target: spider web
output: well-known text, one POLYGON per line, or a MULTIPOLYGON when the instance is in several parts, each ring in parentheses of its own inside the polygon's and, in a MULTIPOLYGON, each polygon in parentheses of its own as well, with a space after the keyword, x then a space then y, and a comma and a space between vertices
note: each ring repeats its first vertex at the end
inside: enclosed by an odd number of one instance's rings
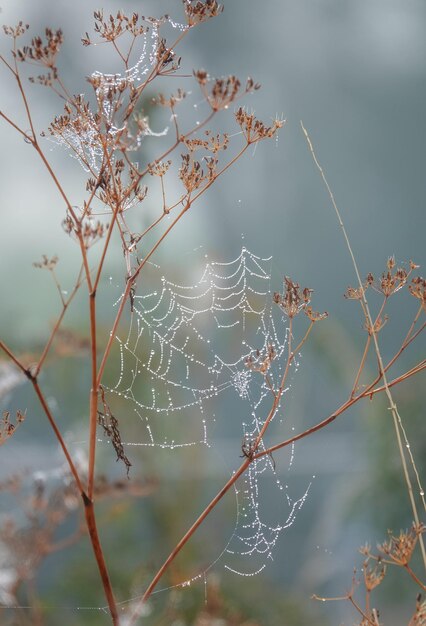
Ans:
MULTIPOLYGON (((168 15, 158 19, 147 17, 143 19, 147 25, 146 31, 138 37, 141 41, 139 55, 137 61, 123 72, 111 73, 104 73, 100 71, 94 71, 90 78, 96 84, 95 95, 104 119, 107 124, 107 129, 104 133, 100 132, 99 121, 92 111, 86 110, 84 124, 78 124, 78 133, 71 123, 68 127, 62 128, 60 132, 52 131, 50 140, 66 149, 71 157, 77 160, 84 170, 93 174, 99 174, 104 163, 105 155, 105 132, 112 145, 116 139, 120 138, 126 127, 126 123, 117 121, 113 102, 107 95, 113 89, 124 90, 130 85, 136 86, 145 79, 158 61, 157 56, 160 44, 160 27, 166 24, 173 29, 181 32, 185 30, 188 26, 172 20, 168 15)), ((146 136, 162 137, 168 133, 168 126, 157 133, 150 128, 148 118, 144 119, 144 129, 134 138, 134 145, 129 144, 126 151, 137 150, 146 136)), ((134 204, 129 200, 124 209, 130 208, 134 204)), ((75 113, 77 118, 79 114, 78 108, 75 113)), ((115 163, 115 154, 111 158, 115 163)))
MULTIPOLYGON (((170 450, 193 446, 215 447, 215 432, 222 427, 215 414, 232 415, 235 450, 233 465, 243 449, 258 437, 271 408, 273 397, 271 387, 277 389, 280 385, 286 360, 288 330, 278 307, 272 307, 271 278, 270 274, 271 258, 260 258, 244 247, 236 258, 227 262, 207 261, 198 281, 190 286, 175 283, 160 275, 158 289, 132 297, 130 320, 127 334, 115 337, 121 354, 116 381, 103 386, 109 396, 119 396, 132 407, 135 416, 141 425, 137 442, 126 442, 126 446, 156 446, 170 450), (246 366, 247 359, 266 353, 272 344, 276 355, 268 371, 268 378, 246 366), (184 427, 189 415, 196 413, 197 419, 191 421, 189 430, 184 427)), ((292 499, 287 485, 278 477, 273 457, 266 455, 253 461, 235 489, 236 509, 235 525, 228 543, 215 561, 202 573, 184 582, 182 586, 201 578, 220 560, 226 569, 244 576, 253 576, 264 569, 282 532, 291 525, 306 499, 310 485, 300 497, 292 499), (264 501, 265 484, 270 492, 270 477, 280 499, 274 501, 272 517, 279 518, 278 522, 270 521, 271 511, 264 501)), ((289 468, 293 462, 294 449, 290 453, 289 468)), ((261 440, 258 451, 266 450, 265 445, 261 440)), ((297 360, 292 366, 294 374, 298 366, 297 360)))

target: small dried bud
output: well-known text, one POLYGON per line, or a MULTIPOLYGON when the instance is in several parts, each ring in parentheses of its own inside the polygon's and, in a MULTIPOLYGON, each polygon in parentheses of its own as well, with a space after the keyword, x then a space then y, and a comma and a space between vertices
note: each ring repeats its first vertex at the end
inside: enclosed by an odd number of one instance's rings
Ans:
POLYGON ((426 310, 426 279, 420 276, 419 276, 412 279, 411 283, 408 287, 410 294, 420 300, 424 309, 426 310))
POLYGON ((55 256, 50 259, 45 255, 43 253, 42 258, 42 260, 38 262, 34 262, 33 265, 36 268, 42 269, 46 269, 50 271, 52 271, 56 265, 58 261, 58 257, 56 256, 55 256))
POLYGON ((264 139, 275 137, 276 132, 284 125, 285 120, 276 118, 271 126, 267 126, 255 117, 253 113, 249 114, 243 107, 240 107, 235 114, 236 121, 241 128, 246 139, 249 144, 258 142, 264 139))
POLYGON ((363 565, 364 583, 367 591, 370 592, 376 587, 381 584, 386 574, 386 566, 379 560, 372 565, 369 564, 368 560, 365 561, 363 565))
POLYGON ((417 543, 420 535, 425 532, 425 526, 422 524, 418 525, 413 525, 409 531, 401 531, 397 537, 390 534, 389 540, 382 544, 378 545, 378 549, 389 558, 397 565, 406 566, 410 561, 417 543))
POLYGON ((191 27, 195 25, 206 21, 211 18, 218 16, 223 10, 223 5, 218 4, 217 0, 206 0, 203 2, 200 0, 183 0, 184 8, 189 26, 191 27))
POLYGON ((171 160, 169 160, 165 162, 161 161, 156 161, 152 163, 148 164, 148 173, 153 176, 160 176, 160 177, 164 176, 167 172, 171 164, 171 160))
POLYGON ((264 375, 267 373, 273 361, 277 357, 276 352, 273 344, 268 344, 263 354, 257 349, 254 358, 253 355, 249 355, 245 361, 246 368, 252 371, 258 372, 264 375))

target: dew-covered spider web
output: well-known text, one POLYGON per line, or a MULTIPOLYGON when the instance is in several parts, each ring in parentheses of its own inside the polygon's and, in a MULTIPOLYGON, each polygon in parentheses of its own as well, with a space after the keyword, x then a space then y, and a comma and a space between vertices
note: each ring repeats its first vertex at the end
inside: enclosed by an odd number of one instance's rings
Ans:
MULTIPOLYGON (((260 433, 273 403, 275 390, 279 388, 283 376, 288 350, 288 330, 281 311, 273 302, 270 271, 272 258, 261 258, 243 247, 237 257, 227 262, 205 260, 205 265, 194 285, 179 284, 160 274, 162 269, 151 266, 151 272, 158 273, 157 286, 145 292, 140 285, 128 304, 131 311, 127 329, 116 336, 120 356, 115 379, 104 385, 105 393, 113 402, 116 395, 138 423, 138 440, 125 442, 130 455, 132 446, 158 448, 168 451, 195 446, 214 448, 217 434, 226 431, 233 444, 232 467, 237 469, 260 433), (272 351, 273 355, 265 375, 260 366, 272 351), (189 429, 184 426, 192 415, 189 429)), ((288 467, 277 470, 272 456, 265 455, 253 461, 235 488, 236 506, 235 526, 226 545, 210 568, 217 563, 231 571, 246 576, 252 576, 264 569, 282 532, 292 524, 307 495, 309 487, 296 498, 292 497, 287 484, 279 476, 286 475, 288 467), (265 506, 265 485, 270 491, 271 482, 276 493, 273 510, 265 506)), ((297 359, 291 366, 290 382, 298 366, 297 359)), ((293 449, 286 460, 287 466, 293 464, 293 449)), ((182 585, 205 576, 207 569, 182 585)), ((283 417, 281 407, 276 414, 276 420, 281 421, 283 417)), ((261 440, 258 451, 266 450, 265 443, 261 440)))
MULTIPOLYGON (((68 103, 69 106, 74 105, 67 112, 70 117, 69 124, 52 126, 50 140, 66 149, 70 156, 78 161, 85 171, 97 176, 105 164, 105 142, 107 138, 110 144, 120 148, 126 128, 126 123, 122 115, 117 115, 117 111, 123 109, 121 105, 117 108, 116 103, 110 95, 115 91, 122 92, 129 87, 136 89, 149 75, 158 62, 158 56, 162 43, 159 29, 165 26, 179 33, 188 29, 188 25, 174 21, 169 15, 158 19, 150 17, 143 18, 144 30, 138 38, 137 56, 134 63, 122 72, 110 73, 95 71, 89 77, 94 89, 98 111, 96 115, 89 109, 84 107, 84 94, 76 98, 78 104, 68 103), (100 130, 99 113, 101 113, 106 129, 100 130), (80 119, 82 108, 84 112, 84 124, 80 119)), ((144 138, 148 136, 160 137, 167 134, 168 127, 156 132, 150 127, 148 117, 141 117, 137 134, 127 136, 126 152, 139 149, 144 138)), ((133 203, 129 201, 123 208, 125 210, 131 207, 133 203)), ((114 153, 110 158, 112 163, 116 162, 114 153)))

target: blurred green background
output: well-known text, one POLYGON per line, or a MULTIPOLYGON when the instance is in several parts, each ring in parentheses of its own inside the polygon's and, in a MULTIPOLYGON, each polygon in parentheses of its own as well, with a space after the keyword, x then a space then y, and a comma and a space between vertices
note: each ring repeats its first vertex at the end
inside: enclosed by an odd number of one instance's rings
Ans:
MULTIPOLYGON (((206 254, 218 260, 237 257, 243 241, 256 255, 273 257, 273 289, 279 289, 284 274, 315 290, 314 308, 329 311, 329 320, 315 328, 289 395, 286 421, 275 426, 278 439, 321 420, 348 396, 363 346, 362 321, 356 303, 345 301, 343 292, 356 279, 333 211, 300 129, 299 119, 307 126, 344 218, 363 274, 383 272, 386 258, 394 253, 398 264, 411 259, 424 266, 425 198, 426 5, 419 0, 313 0, 252 2, 248 0, 225 0, 224 14, 192 31, 179 50, 185 73, 203 67, 213 76, 236 74, 243 79, 250 74, 263 88, 245 102, 264 121, 282 115, 287 121, 277 141, 262 143, 211 189, 177 227, 153 260, 184 284, 197 280, 206 254)), ((378 398, 349 412, 329 428, 298 444, 290 476, 283 475, 287 464, 276 454, 277 472, 297 495, 316 477, 295 524, 281 535, 273 560, 257 578, 234 577, 217 563, 208 575, 207 594, 230 623, 292 626, 352 623, 355 618, 346 603, 313 603, 311 594, 339 596, 349 588, 354 564, 360 564, 359 545, 384 540, 388 528, 398 531, 411 525, 412 516, 402 482, 393 430, 385 402, 378 398)), ((58 309, 57 296, 46 275, 31 266, 43 254, 61 256, 58 269, 64 289, 72 287, 77 249, 61 230, 64 208, 34 152, 5 124, 1 126, 0 234, 1 336, 22 353, 39 350, 58 309)), ((119 598, 125 600, 141 591, 176 541, 239 462, 241 433, 221 418, 220 450, 229 450, 226 467, 219 452, 168 453, 131 450, 132 478, 154 477, 159 484, 149 497, 101 506, 102 532, 119 598)), ((73 94, 87 91, 85 76, 98 69, 109 70, 107 48, 82 48, 80 38, 91 26, 95 2, 2 0, 2 23, 30 22, 33 35, 46 26, 62 27, 66 36, 60 65, 73 94)), ((69 550, 45 560, 37 586, 43 603, 49 607, 48 624, 105 624, 109 621, 100 611, 76 611, 76 606, 100 606, 103 602, 86 540, 69 550)), ((46 470, 63 463, 54 440, 28 386, 23 385, 1 397, 1 408, 27 408, 28 418, 13 440, 0 449, 1 480, 18 471, 46 470)), ((89 366, 86 354, 53 362, 46 370, 42 384, 75 451, 85 439, 89 366)), ((233 529, 236 502, 230 497, 187 547, 166 586, 191 577, 216 559, 233 529)), ((187 589, 156 593, 146 624, 192 624, 205 606, 203 583, 187 589)), ((417 459, 425 459, 422 431, 422 374, 394 391, 417 459)), ((399 576, 377 597, 386 626, 407 623, 418 591, 399 576)), ((401 295, 390 310, 390 320, 381 337, 385 360, 397 348, 417 308, 413 299, 401 295)), ((75 204, 79 204, 82 173, 77 163, 52 144, 49 154, 75 204)), ((181 4, 175 0, 138 2, 103 2, 106 14, 122 9, 152 15, 167 13, 181 18, 181 4)), ((30 98, 37 126, 41 131, 63 107, 49 92, 34 86, 30 98)), ((1 68, 1 108, 19 120, 24 119, 15 84, 1 68)), ((78 297, 67 318, 67 327, 87 335, 85 297, 78 297)), ((111 288, 107 283, 102 286, 101 333, 105 339, 113 313, 111 288)), ((121 284, 125 273, 118 241, 105 271, 121 284)), ((402 358, 397 371, 403 371, 425 356, 422 337, 402 358)), ((99 466, 124 478, 125 469, 113 463, 113 452, 102 446, 99 466)), ((204 115, 195 86, 190 80, 189 115, 204 115)), ((18 513, 19 504, 5 495, 0 514, 18 513)), ((273 476, 263 479, 264 494, 271 492, 273 476)), ((159 131, 162 122, 153 116, 152 124, 159 131)), ((8 41, 3 37, 0 50, 7 51, 8 41)), ((226 415, 226 407, 218 406, 217 415, 226 415)), ((271 495, 271 511, 278 505, 271 495)))

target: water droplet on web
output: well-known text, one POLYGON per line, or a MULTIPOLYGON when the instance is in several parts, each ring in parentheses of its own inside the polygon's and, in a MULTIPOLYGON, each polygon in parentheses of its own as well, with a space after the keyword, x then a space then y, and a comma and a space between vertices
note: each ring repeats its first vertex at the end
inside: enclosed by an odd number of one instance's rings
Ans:
MULTIPOLYGON (((178 284, 161 275, 161 269, 156 265, 150 287, 160 284, 160 288, 152 291, 142 285, 138 292, 137 308, 125 332, 125 339, 118 339, 120 350, 115 386, 105 390, 119 395, 123 394, 144 426, 137 444, 170 450, 194 445, 217 446, 216 440, 210 440, 209 426, 215 423, 215 398, 233 389, 241 399, 245 421, 234 441, 236 459, 241 456, 242 436, 249 442, 257 437, 270 407, 270 392, 262 378, 248 369, 245 363, 247 357, 273 343, 279 356, 286 355, 286 330, 280 318, 272 316, 269 295, 271 291, 270 271, 271 261, 255 255, 245 246, 236 257, 225 262, 207 261, 209 255, 198 252, 205 259, 198 281, 192 285, 178 284), (146 393, 146 376, 152 380, 151 393, 146 393), (249 312, 251 328, 248 332, 244 320, 249 312), (190 430, 183 422, 190 414, 192 419, 190 430)), ((241 478, 241 488, 236 491, 237 501, 236 541, 225 550, 224 555, 239 554, 245 560, 252 576, 251 557, 264 561, 259 570, 263 569, 265 561, 270 556, 281 532, 292 524, 307 496, 307 491, 298 499, 290 499, 274 471, 271 458, 266 454, 249 465, 245 476, 241 478), (262 499, 263 476, 272 476, 275 482, 266 481, 287 509, 288 522, 268 523, 264 517, 264 503, 262 499)), ((271 368, 271 380, 276 381, 282 378, 283 370, 278 357, 271 368)), ((234 571, 230 562, 225 565, 234 571)))

